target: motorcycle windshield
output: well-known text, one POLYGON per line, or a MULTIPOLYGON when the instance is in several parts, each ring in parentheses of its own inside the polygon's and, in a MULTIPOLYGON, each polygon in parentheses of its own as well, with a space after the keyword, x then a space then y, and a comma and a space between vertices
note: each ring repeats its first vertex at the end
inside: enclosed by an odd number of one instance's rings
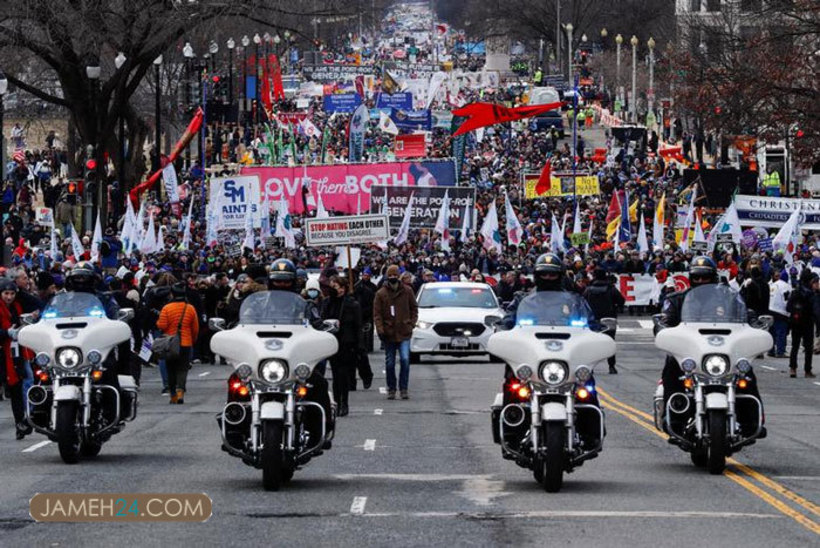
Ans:
POLYGON ((589 305, 581 296, 575 293, 565 292, 542 291, 532 293, 520 302, 517 312, 517 326, 554 326, 587 328, 592 314, 589 305))
POLYGON ((75 292, 69 292, 65 293, 58 293, 50 300, 43 312, 42 317, 47 320, 52 319, 76 317, 89 317, 102 318, 106 316, 105 309, 101 301, 94 295, 89 293, 75 292))
POLYGON ((738 292, 725 285, 715 284, 708 284, 691 289, 686 293, 681 312, 681 321, 687 323, 747 323, 747 308, 742 298, 738 292))
POLYGON ((283 324, 290 325, 303 324, 305 320, 306 301, 296 293, 283 291, 268 291, 254 293, 245 298, 240 309, 239 324, 263 324, 268 325, 283 324))

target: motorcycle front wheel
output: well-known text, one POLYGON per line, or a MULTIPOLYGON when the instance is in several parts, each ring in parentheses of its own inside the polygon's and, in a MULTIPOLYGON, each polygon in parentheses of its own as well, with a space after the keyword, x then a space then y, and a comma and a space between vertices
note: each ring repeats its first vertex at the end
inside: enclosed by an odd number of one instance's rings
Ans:
POLYGON ((263 441, 264 445, 262 451, 263 487, 269 491, 277 491, 280 487, 284 478, 284 467, 282 447, 282 423, 279 421, 268 420, 263 422, 263 441))
POLYGON ((722 474, 725 468, 727 453, 727 425, 726 412, 723 410, 713 410, 708 413, 710 444, 709 442, 708 465, 709 474, 717 475, 722 474))
POLYGON ((563 422, 546 422, 543 430, 546 448, 546 453, 545 458, 540 461, 543 467, 543 485, 546 492, 556 492, 560 491, 563 481, 563 468, 565 437, 566 430, 563 422))
POLYGON ((79 406, 76 401, 62 401, 57 404, 56 422, 55 427, 59 452, 61 457, 66 464, 75 464, 80 461, 81 439, 78 423, 78 416, 79 406))

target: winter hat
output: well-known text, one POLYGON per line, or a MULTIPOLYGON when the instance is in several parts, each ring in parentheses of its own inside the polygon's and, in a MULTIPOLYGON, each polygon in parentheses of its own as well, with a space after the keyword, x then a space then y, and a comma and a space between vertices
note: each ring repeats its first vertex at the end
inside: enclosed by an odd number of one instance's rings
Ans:
POLYGON ((398 277, 400 273, 399 268, 397 265, 390 265, 387 270, 385 275, 389 278, 390 277, 398 277))

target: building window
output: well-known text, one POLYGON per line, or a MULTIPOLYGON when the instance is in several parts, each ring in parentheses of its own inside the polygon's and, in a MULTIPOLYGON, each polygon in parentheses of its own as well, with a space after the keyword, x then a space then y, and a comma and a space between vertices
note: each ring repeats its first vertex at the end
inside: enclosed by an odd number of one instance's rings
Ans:
POLYGON ((701 10, 701 0, 690 0, 690 6, 689 8, 691 12, 700 12, 701 10))
POLYGON ((706 11, 711 12, 716 12, 721 10, 721 0, 707 0, 706 3, 706 11))

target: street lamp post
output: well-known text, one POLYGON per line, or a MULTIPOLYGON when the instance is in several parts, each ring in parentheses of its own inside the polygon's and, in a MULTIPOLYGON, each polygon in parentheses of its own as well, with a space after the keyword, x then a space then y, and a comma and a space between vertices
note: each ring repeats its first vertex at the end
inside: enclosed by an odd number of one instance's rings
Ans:
POLYGON ((632 45, 632 89, 629 103, 630 109, 630 119, 633 123, 636 122, 637 115, 636 110, 636 97, 637 77, 636 73, 637 55, 637 46, 639 42, 638 38, 634 34, 630 40, 630 44, 632 45))
MULTIPOLYGON (((191 68, 192 59, 193 59, 195 55, 192 46, 187 41, 183 49, 183 55, 185 59, 186 101, 187 110, 190 114, 192 103, 192 97, 191 68)), ((186 168, 190 171, 191 165, 191 147, 185 147, 185 160, 186 168)))
MULTIPOLYGON (((288 74, 292 73, 291 72, 290 67, 290 60, 291 50, 295 37, 286 29, 283 34, 286 48, 285 53, 285 66, 288 67, 288 74)), ((282 65, 281 58, 280 60, 280 68, 282 65)))
POLYGON ((244 124, 245 120, 245 113, 247 110, 247 69, 248 61, 247 57, 248 53, 248 49, 250 42, 250 38, 246 35, 244 35, 241 40, 242 48, 242 53, 240 57, 242 64, 242 84, 240 87, 241 92, 240 111, 241 111, 240 118, 240 122, 244 124))
POLYGON ((233 70, 233 63, 234 51, 236 44, 233 38, 229 38, 227 42, 228 53, 229 59, 229 85, 228 104, 232 114, 234 95, 233 70))
POLYGON ((262 40, 258 33, 253 36, 253 41, 255 45, 255 62, 254 66, 255 88, 255 100, 254 121, 255 125, 258 125, 260 120, 260 114, 259 109, 261 93, 260 92, 260 78, 259 69, 260 65, 259 60, 259 46, 262 40))
POLYGON ((155 172, 161 168, 160 155, 161 129, 161 94, 160 69, 163 59, 161 54, 153 62, 155 70, 155 82, 156 86, 155 95, 155 118, 156 122, 155 127, 155 149, 156 151, 153 168, 155 172))
MULTIPOLYGON (((95 137, 96 143, 90 145, 91 154, 87 156, 92 156, 96 163, 93 169, 98 185, 98 190, 101 190, 103 186, 99 176, 100 162, 96 161, 99 154, 99 117, 97 101, 97 85, 102 72, 98 62, 95 60, 86 66, 86 75, 91 84, 91 102, 94 119, 95 137)), ((87 184, 83 193, 85 201, 84 230, 88 231, 92 230, 93 202, 93 195, 89 190, 87 184)), ((102 207, 102 201, 98 201, 99 206, 102 207)))
POLYGON ((4 109, 3 98, 8 88, 8 81, 4 74, 0 71, 0 182, 5 181, 5 168, 4 157, 5 147, 3 121, 4 113, 4 109))
MULTIPOLYGON (((606 39, 608 35, 608 32, 606 28, 602 28, 600 32, 601 40, 601 45, 602 51, 606 49, 606 39)), ((604 90, 606 89, 605 85, 601 86, 604 90)), ((603 77, 602 80, 603 82, 603 77)))
MULTIPOLYGON (((119 107, 119 140, 120 144, 118 153, 118 163, 117 167, 119 188, 125 191, 125 160, 126 156, 125 139, 125 115, 124 102, 121 97, 119 107)), ((120 51, 114 61, 116 69, 119 71, 123 66, 128 58, 120 51)), ((122 95, 125 81, 125 75, 120 75, 120 92, 122 95)), ((117 219, 119 215, 119 199, 114 205, 114 215, 117 219)))
MULTIPOLYGON (((616 98, 620 98, 621 88, 621 46, 623 42, 623 38, 620 33, 615 37, 616 47, 616 98)), ((624 102, 621 99, 621 109, 624 102)))
POLYGON ((572 23, 567 23, 565 27, 567 35, 568 59, 568 87, 571 89, 573 86, 572 61, 572 37, 573 27, 572 23))
POLYGON ((654 82, 654 48, 656 43, 652 37, 650 37, 647 43, 649 50, 649 79, 648 102, 648 108, 649 112, 654 112, 654 101, 655 97, 654 82))

